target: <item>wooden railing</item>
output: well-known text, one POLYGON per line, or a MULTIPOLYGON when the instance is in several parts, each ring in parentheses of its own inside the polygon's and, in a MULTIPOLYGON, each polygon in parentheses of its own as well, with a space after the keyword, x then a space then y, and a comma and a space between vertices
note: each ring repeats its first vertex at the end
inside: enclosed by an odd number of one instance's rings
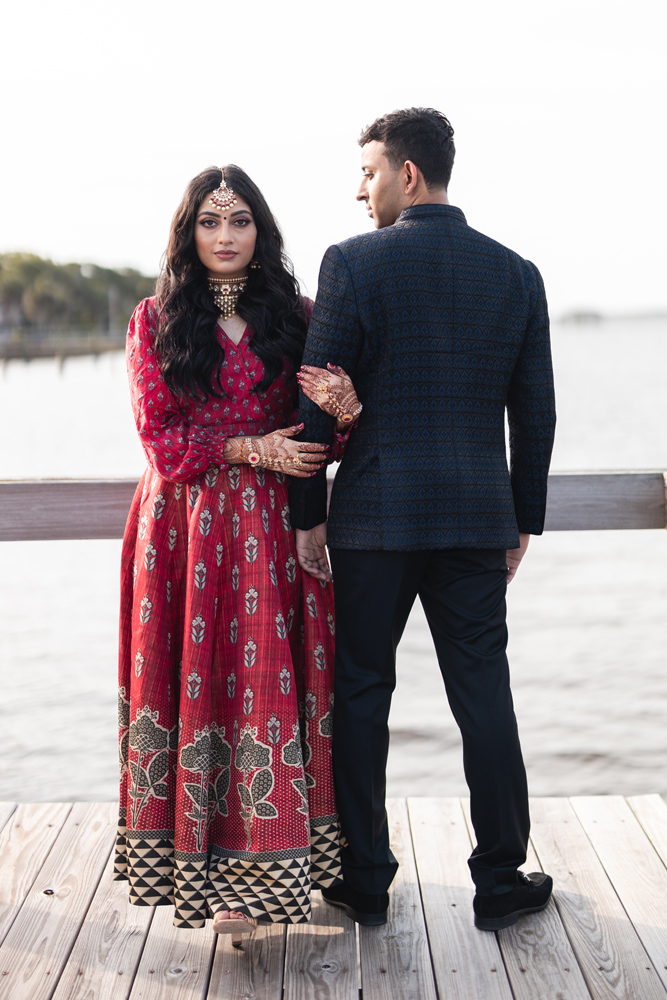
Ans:
MULTIPOLYGON (((24 480, 20 481, 0 481, 0 540, 105 539, 122 537, 129 507, 137 484, 136 480, 24 480)), ((550 475, 545 530, 567 530, 664 529, 667 525, 665 490, 666 476, 661 472, 612 472, 608 473, 558 474, 550 475)))

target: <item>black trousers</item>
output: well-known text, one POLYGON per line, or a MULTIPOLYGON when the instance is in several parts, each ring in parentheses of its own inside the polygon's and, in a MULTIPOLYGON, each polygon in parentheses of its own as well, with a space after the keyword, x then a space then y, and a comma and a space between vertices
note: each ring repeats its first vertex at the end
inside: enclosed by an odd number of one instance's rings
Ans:
POLYGON ((416 596, 420 598, 432 634, 449 704, 462 733, 464 769, 471 796, 471 813, 477 844, 468 862, 478 892, 486 896, 507 891, 515 884, 517 868, 525 862, 530 827, 526 778, 511 695, 507 657, 506 596, 506 555, 504 550, 448 550, 403 552, 332 549, 330 553, 334 580, 336 615, 336 642, 333 765, 338 811, 347 845, 343 851, 344 880, 359 891, 374 894, 386 891, 398 867, 390 849, 385 803, 389 708, 395 684, 395 653, 416 596))

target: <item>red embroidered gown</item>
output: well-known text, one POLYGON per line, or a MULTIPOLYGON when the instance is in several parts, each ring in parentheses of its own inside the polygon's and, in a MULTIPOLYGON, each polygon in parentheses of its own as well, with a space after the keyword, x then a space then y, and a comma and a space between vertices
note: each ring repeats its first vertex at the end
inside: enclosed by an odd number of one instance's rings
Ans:
POLYGON ((128 330, 127 355, 133 410, 149 465, 140 482, 129 515, 122 552, 119 676, 120 808, 115 877, 129 880, 131 902, 143 905, 175 904, 175 925, 200 928, 209 913, 227 907, 267 921, 299 923, 310 919, 310 886, 327 887, 340 877, 338 828, 330 760, 334 650, 333 590, 300 571, 290 524, 286 476, 222 460, 227 436, 258 435, 289 425, 297 400, 285 369, 266 393, 252 391, 263 375, 262 361, 250 350, 251 332, 247 329, 237 347, 219 330, 225 350, 223 384, 228 397, 197 404, 179 401, 169 392, 156 363, 153 345, 157 319, 155 299, 146 299, 136 308, 128 330))

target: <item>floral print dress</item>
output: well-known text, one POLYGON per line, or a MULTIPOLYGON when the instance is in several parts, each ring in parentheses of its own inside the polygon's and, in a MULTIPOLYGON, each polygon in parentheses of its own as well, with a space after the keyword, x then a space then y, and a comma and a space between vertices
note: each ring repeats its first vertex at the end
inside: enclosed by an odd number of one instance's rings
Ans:
POLYGON ((157 366, 153 343, 158 319, 154 298, 138 305, 128 328, 127 355, 133 410, 148 462, 130 511, 122 549, 119 693, 121 787, 115 877, 128 880, 131 902, 142 905, 175 904, 175 925, 200 928, 211 913, 226 907, 266 921, 299 923, 310 919, 310 887, 327 887, 340 878, 339 837, 331 768, 334 633, 333 590, 303 573, 297 564, 285 475, 245 465, 226 466, 222 452, 227 436, 260 435, 290 424, 297 398, 287 367, 266 393, 253 391, 263 374, 263 364, 250 348, 252 333, 247 328, 237 347, 219 330, 225 352, 223 383, 227 398, 185 404, 170 393, 157 366))

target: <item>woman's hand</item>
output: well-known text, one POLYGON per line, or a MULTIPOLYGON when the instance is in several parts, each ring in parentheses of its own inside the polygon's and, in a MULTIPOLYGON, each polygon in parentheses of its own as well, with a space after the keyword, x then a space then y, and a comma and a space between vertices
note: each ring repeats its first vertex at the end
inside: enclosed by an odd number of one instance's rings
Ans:
POLYGON ((306 396, 316 403, 323 411, 337 418, 337 427, 338 431, 346 429, 357 419, 362 409, 350 378, 342 368, 329 363, 325 369, 303 365, 297 376, 298 381, 306 396))
POLYGON ((260 437, 245 437, 230 439, 226 442, 224 457, 229 464, 248 464, 302 478, 312 476, 325 464, 330 447, 326 444, 293 441, 293 437, 303 430, 304 424, 293 426, 275 431, 260 437))

